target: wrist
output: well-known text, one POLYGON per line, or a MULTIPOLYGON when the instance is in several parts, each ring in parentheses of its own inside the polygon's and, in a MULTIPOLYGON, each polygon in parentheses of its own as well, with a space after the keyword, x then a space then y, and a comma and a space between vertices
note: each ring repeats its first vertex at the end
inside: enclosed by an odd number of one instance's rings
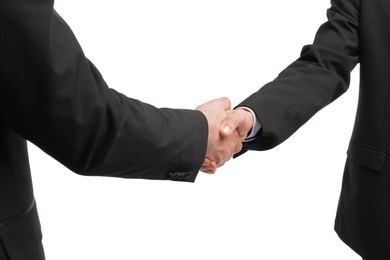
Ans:
POLYGON ((240 117, 241 125, 238 130, 239 130, 239 133, 240 137, 244 138, 244 139, 250 134, 253 127, 254 121, 254 113, 250 110, 244 107, 240 107, 234 110, 238 113, 239 113, 240 117))

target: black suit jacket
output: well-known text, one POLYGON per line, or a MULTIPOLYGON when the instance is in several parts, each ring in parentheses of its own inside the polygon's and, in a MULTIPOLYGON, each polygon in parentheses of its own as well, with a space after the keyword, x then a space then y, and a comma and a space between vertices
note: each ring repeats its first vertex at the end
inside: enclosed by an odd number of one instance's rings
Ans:
POLYGON ((336 220, 335 228, 342 240, 358 253, 365 258, 379 260, 390 259, 390 161, 388 154, 390 145, 390 0, 331 0, 332 6, 327 12, 328 20, 319 29, 312 45, 304 46, 300 58, 283 71, 274 81, 269 83, 240 104, 252 108, 256 113, 262 125, 262 130, 255 142, 251 143, 245 149, 267 150, 283 142, 318 111, 334 100, 348 89, 351 69, 360 61, 360 86, 358 106, 354 128, 349 148, 336 220))
POLYGON ((161 109, 127 97, 108 88, 99 72, 85 56, 72 32, 65 22, 53 9, 53 0, 0 0, 0 183, 0 260, 3 254, 12 259, 26 259, 40 243, 41 235, 33 194, 26 145, 26 139, 32 142, 73 171, 80 174, 130 178, 163 179, 185 181, 194 181, 205 155, 207 144, 208 127, 206 118, 200 111, 161 109))

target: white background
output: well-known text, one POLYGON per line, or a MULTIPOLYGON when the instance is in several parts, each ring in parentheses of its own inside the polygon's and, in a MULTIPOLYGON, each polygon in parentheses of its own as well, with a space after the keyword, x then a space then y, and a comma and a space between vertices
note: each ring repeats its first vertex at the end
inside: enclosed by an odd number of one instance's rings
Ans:
MULTIPOLYGON (((159 259, 166 260, 257 259, 276 260, 289 259, 298 260, 361 259, 339 240, 333 229, 347 147, 353 124, 358 92, 358 67, 352 74, 351 88, 347 93, 318 114, 282 145, 268 152, 250 152, 230 162, 213 176, 200 173, 195 184, 161 181, 130 180, 77 176, 33 146, 29 146, 35 191, 43 231, 47 260, 122 260, 127 259, 146 260, 159 259)), ((230 97, 234 105, 276 77, 278 73, 298 57, 303 46, 311 43, 317 29, 326 19, 326 9, 330 7, 329 0, 259 0, 255 1, 207 0, 138 0, 57 0, 56 8, 76 34, 86 54, 100 70, 110 87, 128 95, 159 107, 192 108, 211 99, 223 96, 230 97)))

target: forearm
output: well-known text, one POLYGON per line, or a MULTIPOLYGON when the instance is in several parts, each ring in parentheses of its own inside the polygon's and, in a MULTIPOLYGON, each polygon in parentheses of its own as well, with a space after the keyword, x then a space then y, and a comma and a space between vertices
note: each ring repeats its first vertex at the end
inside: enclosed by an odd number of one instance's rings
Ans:
POLYGON ((0 43, 0 77, 1 105, 7 123, 20 135, 33 142, 49 154, 74 171, 82 174, 155 179, 171 179, 171 172, 192 172, 192 176, 187 176, 190 180, 194 179, 204 157, 207 140, 207 122, 204 116, 198 111, 159 109, 139 101, 127 97, 109 88, 98 71, 85 56, 77 40, 71 30, 53 8, 53 1, 44 0, 38 1, 6 0, 0 3, 0 32, 2 36, 0 43))
POLYGON ((350 78, 350 73, 359 60, 359 24, 358 9, 359 0, 352 1, 338 0, 332 2, 333 6, 328 11, 328 21, 320 27, 312 44, 304 47, 300 58, 294 62, 287 68, 273 81, 266 85, 239 105, 246 106, 254 110, 260 121, 262 129, 255 142, 250 145, 249 149, 265 150, 270 149, 281 143, 294 133, 297 129, 310 119, 314 114, 337 98, 348 89, 350 78))

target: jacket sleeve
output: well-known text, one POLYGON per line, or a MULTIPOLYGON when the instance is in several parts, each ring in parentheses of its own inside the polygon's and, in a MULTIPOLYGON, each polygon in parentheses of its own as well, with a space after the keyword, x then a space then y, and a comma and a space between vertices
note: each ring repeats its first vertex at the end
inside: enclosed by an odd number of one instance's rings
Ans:
POLYGON ((263 128, 254 142, 245 144, 243 152, 250 149, 261 150, 270 149, 280 144, 293 134, 296 130, 310 119, 314 114, 337 98, 348 89, 350 81, 350 73, 359 61, 359 10, 360 0, 332 0, 332 6, 327 12, 328 21, 320 27, 315 37, 313 44, 305 46, 302 50, 300 58, 294 62, 279 74, 277 78, 243 101, 239 106, 246 106, 254 110, 263 128))
POLYGON ((163 108, 159 109, 109 89, 99 72, 85 56, 70 28, 53 8, 53 0, 1 0, 0 5, 0 104, 2 116, 14 131, 32 142, 73 171, 80 174, 152 179, 165 179, 194 181, 205 155, 207 144, 208 127, 206 117, 198 111, 163 108))

